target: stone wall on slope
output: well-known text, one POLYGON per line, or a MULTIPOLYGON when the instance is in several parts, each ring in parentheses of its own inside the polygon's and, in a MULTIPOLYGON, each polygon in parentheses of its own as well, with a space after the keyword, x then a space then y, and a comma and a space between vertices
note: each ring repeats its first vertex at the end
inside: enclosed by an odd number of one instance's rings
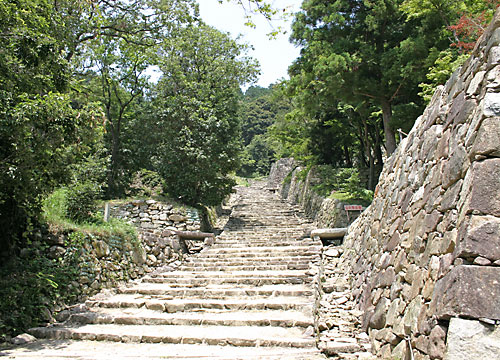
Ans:
POLYGON ((279 188, 285 179, 290 173, 292 171, 296 168, 298 164, 296 162, 293 158, 283 158, 272 164, 271 168, 267 183, 267 188, 274 190, 279 188))
POLYGON ((493 324, 500 319, 500 48, 500 15, 498 11, 493 22, 479 41, 472 55, 462 67, 456 71, 446 84, 437 90, 425 112, 416 122, 412 130, 385 164, 372 204, 350 227, 344 242, 345 249, 343 261, 349 268, 354 295, 358 306, 363 312, 363 324, 368 330, 372 344, 372 349, 380 358, 410 359, 410 347, 415 359, 440 359, 444 357, 449 321, 454 318, 479 319, 493 324))
MULTIPOLYGON (((127 202, 110 205, 110 215, 128 222, 136 227, 139 239, 145 250, 146 257, 145 262, 150 266, 158 266, 163 265, 174 257, 177 261, 178 255, 182 253, 184 244, 181 244, 176 234, 177 231, 201 231, 201 221, 199 212, 196 209, 184 206, 178 206, 168 203, 150 199, 148 200, 134 200, 127 202)), ((196 247, 200 242, 185 241, 185 245, 189 248, 196 247)))
MULTIPOLYGON (((112 288, 121 282, 139 278, 161 266, 169 265, 178 266, 183 256, 183 250, 175 231, 200 231, 200 221, 198 213, 195 209, 177 206, 152 200, 134 200, 128 202, 110 205, 110 216, 125 220, 137 228, 138 242, 133 244, 118 236, 106 234, 95 234, 72 231, 50 234, 47 241, 50 246, 49 251, 49 256, 54 259, 70 257, 73 251, 79 251, 76 242, 82 245, 78 270, 79 276, 78 283, 74 284, 75 291, 83 301, 88 296, 96 293, 103 288, 112 288)), ((196 246, 201 242, 193 243, 186 241, 188 248, 196 246)))
POLYGON ((332 198, 326 198, 318 194, 313 188, 322 181, 314 167, 309 170, 305 176, 303 174, 306 170, 291 158, 280 159, 280 160, 273 164, 268 179, 267 188, 278 192, 282 199, 289 203, 299 205, 308 217, 315 221, 316 226, 321 227, 332 228, 347 227, 360 213, 355 211, 348 214, 344 209, 345 202, 332 198))

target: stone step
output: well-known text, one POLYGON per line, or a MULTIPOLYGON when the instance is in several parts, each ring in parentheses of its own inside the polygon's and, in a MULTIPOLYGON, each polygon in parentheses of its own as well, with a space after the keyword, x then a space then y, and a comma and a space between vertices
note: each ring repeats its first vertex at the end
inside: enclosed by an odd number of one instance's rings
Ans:
MULTIPOLYGON (((248 242, 239 242, 221 241, 214 244, 210 247, 210 250, 224 248, 245 249, 256 249, 264 247, 281 247, 285 246, 288 247, 295 246, 299 246, 308 247, 316 245, 312 243, 299 243, 296 241, 291 242, 283 241, 279 241, 278 243, 274 243, 267 240, 263 241, 255 242, 252 243, 248 242)), ((202 253, 206 253, 209 249, 204 249, 206 250, 202 253)))
POLYGON ((301 249, 292 249, 288 251, 282 247, 277 247, 276 251, 271 250, 269 247, 265 247, 260 247, 249 248, 247 247, 235 248, 224 247, 218 248, 211 248, 201 253, 201 255, 197 255, 198 258, 205 258, 218 257, 222 258, 235 257, 246 257, 250 258, 263 257, 296 257, 300 256, 305 257, 311 257, 321 255, 321 251, 314 249, 308 250, 306 246, 301 249))
POLYGON ((264 326, 297 327, 306 328, 314 325, 311 316, 307 316, 298 311, 248 311, 216 312, 208 310, 204 311, 176 313, 167 313, 146 309, 136 309, 132 308, 127 310, 119 309, 100 308, 71 315, 66 324, 105 324, 128 325, 195 325, 199 326, 203 325, 232 326, 264 326))
POLYGON ((217 237, 215 244, 219 244, 225 242, 232 245, 237 244, 248 244, 250 245, 264 243, 268 243, 272 245, 288 244, 293 245, 298 245, 307 246, 316 245, 317 241, 313 240, 310 238, 303 238, 304 233, 299 233, 291 234, 294 236, 288 236, 289 240, 285 234, 279 234, 273 233, 269 234, 255 233, 247 233, 245 237, 241 236, 235 236, 231 234, 230 235, 222 234, 217 237))
POLYGON ((183 359, 246 360, 255 360, 259 359, 272 360, 322 360, 326 359, 316 348, 263 347, 254 348, 225 346, 178 344, 154 343, 143 343, 139 345, 134 343, 83 341, 65 340, 41 340, 21 348, 2 350, 2 355, 5 354, 9 358, 28 360, 52 359, 65 360, 100 360, 119 359, 136 360, 183 359))
POLYGON ((275 265, 293 263, 308 263, 315 260, 319 260, 321 256, 317 255, 313 257, 311 256, 267 257, 241 257, 237 256, 217 258, 218 257, 202 258, 194 257, 186 260, 185 263, 187 265, 200 264, 211 264, 215 266, 228 265, 245 265, 249 263, 249 262, 256 263, 263 265, 275 265))
POLYGON ((193 279, 193 278, 184 280, 182 279, 175 280, 168 278, 152 278, 144 279, 144 282, 177 284, 180 286, 184 286, 188 284, 194 287, 202 287, 208 284, 224 284, 247 285, 259 286, 273 284, 275 285, 280 284, 303 284, 311 282, 309 278, 298 277, 282 278, 278 277, 258 278, 251 277, 245 278, 239 278, 227 277, 229 278, 199 279, 193 279))
POLYGON ((61 326, 35 328, 28 330, 32 335, 39 338, 102 341, 133 343, 157 343, 224 345, 251 347, 267 347, 280 346, 298 348, 314 348, 316 344, 314 337, 303 336, 303 328, 293 328, 250 326, 198 326, 166 325, 98 325, 92 324, 73 328, 61 326))
POLYGON ((241 236, 256 234, 259 234, 264 237, 270 236, 293 237, 301 237, 310 230, 313 226, 304 226, 303 228, 301 224, 287 224, 287 226, 274 226, 271 224, 247 225, 233 224, 229 223, 225 228, 225 232, 237 233, 241 236), (289 226, 293 226, 295 230, 290 230, 289 226))
POLYGON ((171 287, 165 284, 141 283, 134 286, 119 289, 117 293, 124 294, 159 295, 164 296, 170 296, 173 298, 186 298, 200 296, 206 299, 219 299, 231 297, 247 298, 252 297, 290 296, 311 296, 314 294, 309 286, 299 285, 265 285, 257 287, 238 287, 238 288, 223 286, 215 286, 199 288, 187 287, 171 287))
POLYGON ((158 359, 162 358, 195 359, 325 359, 316 347, 317 340, 311 335, 315 322, 315 308, 318 296, 316 288, 312 286, 316 268, 321 263, 322 242, 305 237, 314 226, 291 206, 280 200, 274 193, 264 190, 257 185, 250 187, 237 187, 239 204, 233 207, 226 226, 213 245, 189 256, 173 271, 159 270, 114 291, 102 292, 70 311, 69 319, 65 323, 31 330, 33 335, 57 340, 46 340, 47 347, 39 344, 35 352, 17 352, 14 357, 27 358, 34 354, 33 358, 80 359, 158 359))
POLYGON ((223 271, 227 272, 234 271, 250 271, 273 270, 286 270, 290 269, 301 270, 305 270, 309 269, 309 264, 291 264, 277 265, 260 265, 256 264, 252 265, 226 265, 214 266, 202 264, 198 264, 191 266, 187 265, 183 265, 179 267, 180 270, 189 271, 198 271, 202 270, 213 271, 223 271))
POLYGON ((202 271, 204 272, 183 271, 175 270, 175 271, 155 273, 151 273, 143 278, 143 281, 152 278, 169 278, 178 280, 194 278, 198 279, 219 278, 246 278, 250 277, 257 278, 274 278, 278 279, 285 278, 285 279, 311 277, 303 271, 299 270, 273 271, 261 271, 257 272, 249 271, 237 271, 229 273, 214 272, 202 271))
POLYGON ((301 223, 291 223, 285 220, 281 221, 287 225, 281 225, 281 226, 277 223, 275 224, 267 222, 263 223, 263 222, 256 224, 242 224, 229 221, 225 228, 226 231, 232 231, 240 233, 250 233, 258 231, 264 235, 267 234, 277 233, 285 235, 287 233, 291 234, 300 233, 302 225, 305 225, 301 223), (292 226, 296 229, 290 230, 292 226))
POLYGON ((220 285, 224 284, 241 286, 242 285, 260 286, 265 285, 294 284, 307 284, 311 281, 307 279, 297 278, 284 279, 280 278, 263 278, 257 279, 249 277, 250 278, 228 278, 206 279, 196 279, 173 281, 172 279, 162 278, 153 278, 145 280, 145 282, 160 284, 169 284, 173 287, 177 286, 182 287, 188 286, 193 287, 203 287, 207 285, 220 285))
POLYGON ((300 232, 301 233, 287 234, 281 234, 273 233, 269 234, 255 233, 249 233, 242 235, 235 236, 222 234, 217 237, 215 244, 226 243, 231 245, 240 244, 247 244, 251 247, 262 244, 270 244, 270 246, 291 246, 295 245, 302 246, 309 246, 318 244, 314 240, 304 236, 308 234, 300 232))
POLYGON ((308 297, 302 297, 282 296, 254 299, 237 299, 174 299, 166 298, 164 300, 158 297, 149 299, 145 296, 125 294, 118 294, 103 300, 87 300, 85 304, 88 308, 96 307, 111 308, 149 308, 154 310, 165 311, 171 313, 177 312, 192 311, 207 309, 218 310, 298 310, 304 313, 311 313, 313 305, 313 299, 308 297))
POLYGON ((227 247, 238 246, 246 246, 250 248, 265 246, 313 246, 318 244, 315 241, 299 239, 286 240, 280 237, 275 239, 267 237, 267 238, 257 237, 254 239, 246 239, 242 240, 241 238, 223 238, 225 239, 218 238, 213 246, 217 246, 227 244, 227 247))
POLYGON ((208 250, 204 252, 204 256, 209 256, 212 254, 253 254, 254 256, 258 254, 263 254, 259 256, 278 256, 282 255, 286 256, 301 255, 303 256, 310 255, 320 254, 322 247, 314 245, 315 246, 266 246, 258 247, 238 248, 234 248, 230 247, 224 248, 212 249, 208 248, 208 250))

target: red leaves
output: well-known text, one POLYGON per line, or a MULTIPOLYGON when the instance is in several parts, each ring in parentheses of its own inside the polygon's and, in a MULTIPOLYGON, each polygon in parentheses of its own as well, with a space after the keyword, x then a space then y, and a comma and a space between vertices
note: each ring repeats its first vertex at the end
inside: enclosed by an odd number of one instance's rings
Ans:
POLYGON ((482 35, 490 20, 492 11, 500 6, 500 0, 483 0, 486 9, 477 14, 464 12, 456 24, 448 27, 448 29, 452 31, 456 41, 452 43, 451 46, 459 48, 463 52, 469 52, 473 49, 478 38, 482 35))

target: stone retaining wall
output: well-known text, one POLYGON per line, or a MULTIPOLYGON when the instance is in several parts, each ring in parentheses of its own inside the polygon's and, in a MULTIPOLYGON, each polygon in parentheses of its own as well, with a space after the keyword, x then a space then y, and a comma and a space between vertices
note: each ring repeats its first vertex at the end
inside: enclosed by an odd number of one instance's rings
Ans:
MULTIPOLYGON (((172 204, 160 202, 153 200, 136 200, 125 203, 115 204, 110 205, 110 215, 128 222, 136 227, 138 232, 139 237, 147 255, 147 265, 156 266, 162 265, 167 260, 180 253, 182 249, 178 239, 175 233, 177 231, 200 231, 201 225, 200 215, 197 209, 183 206, 176 206, 172 204)), ((197 243, 187 241, 188 248, 195 247, 197 243)))
MULTIPOLYGON (((386 162, 372 204, 350 227, 345 239, 343 260, 351 273, 351 283, 357 304, 363 312, 363 322, 369 333, 373 350, 380 358, 395 359, 410 359, 410 341, 415 359, 440 359, 444 357, 449 320, 453 318, 480 319, 493 324, 500 319, 500 79, 500 14, 498 11, 493 22, 478 43, 471 57, 434 95, 430 104, 395 152, 386 162)), ((480 325, 490 333, 496 327, 480 325)), ((448 359, 458 359, 450 353, 448 359)), ((461 338, 455 334, 450 339, 461 338)))
POLYGON ((300 174, 304 171, 303 167, 299 166, 291 159, 280 159, 277 163, 273 164, 269 177, 269 183, 280 185, 276 188, 283 199, 292 204, 297 204, 301 206, 307 216, 315 221, 316 226, 321 227, 333 228, 346 227, 357 217, 358 213, 354 213, 349 217, 344 208, 345 203, 339 200, 321 196, 314 191, 313 187, 321 181, 315 172, 314 167, 309 171, 304 179, 300 174))
MULTIPOLYGON (((200 218, 196 209, 176 206, 152 200, 136 200, 118 204, 111 204, 110 209, 111 217, 120 218, 136 226, 138 234, 138 243, 131 243, 118 236, 112 236, 104 234, 94 234, 69 231, 50 235, 47 240, 50 246, 49 256, 53 258, 69 259, 74 252, 79 252, 79 282, 74 284, 74 290, 83 299, 98 292, 101 288, 112 288, 121 282, 139 278, 161 266, 170 265, 176 267, 184 255, 175 231, 200 231, 200 218)), ((204 243, 185 241, 188 249, 198 247, 204 243)))

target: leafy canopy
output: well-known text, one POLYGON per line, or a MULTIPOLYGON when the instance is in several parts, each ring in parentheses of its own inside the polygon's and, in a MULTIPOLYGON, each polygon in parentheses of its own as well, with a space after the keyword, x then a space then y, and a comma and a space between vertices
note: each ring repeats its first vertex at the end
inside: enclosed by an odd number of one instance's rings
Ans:
POLYGON ((160 68, 163 74, 155 91, 158 126, 160 136, 154 164, 165 181, 168 193, 191 205, 217 205, 231 192, 234 182, 228 175, 238 168, 238 154, 240 149, 237 112, 240 85, 254 79, 257 72, 257 64, 251 59, 242 55, 246 50, 246 46, 236 44, 228 35, 204 24, 197 26, 189 26, 179 32, 179 37, 163 43, 160 68))

